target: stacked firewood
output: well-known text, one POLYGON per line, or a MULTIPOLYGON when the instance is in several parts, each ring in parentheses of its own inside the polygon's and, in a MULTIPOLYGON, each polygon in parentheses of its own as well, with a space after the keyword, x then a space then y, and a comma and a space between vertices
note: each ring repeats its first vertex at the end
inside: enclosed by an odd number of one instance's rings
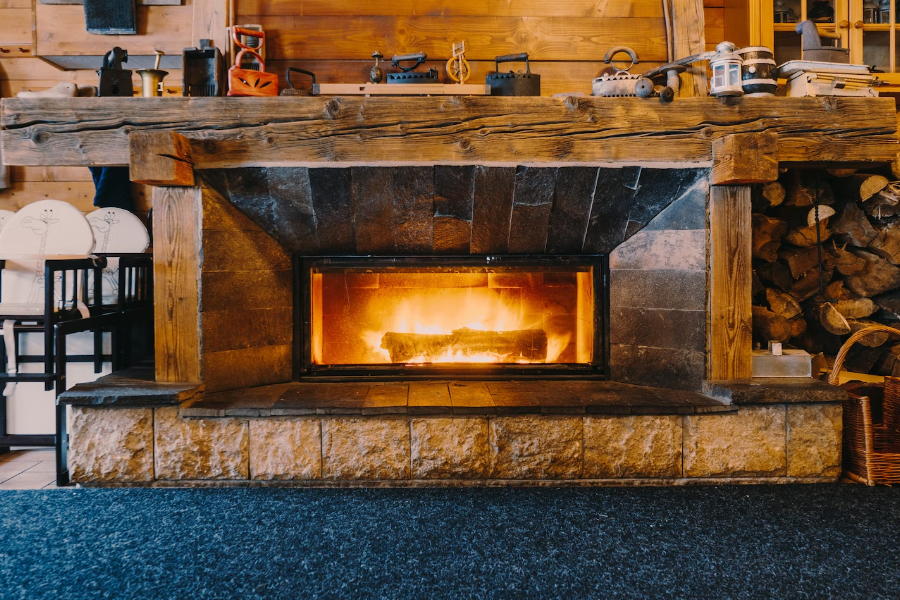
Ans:
MULTIPOLYGON (((850 334, 872 323, 900 326, 900 183, 900 172, 863 173, 852 170, 788 170, 782 173, 779 181, 753 188, 753 343, 764 348, 767 341, 772 340, 816 354, 833 357, 850 334)), ((864 338, 849 354, 845 367, 853 371, 883 375, 900 374, 900 339, 885 333, 864 338)))

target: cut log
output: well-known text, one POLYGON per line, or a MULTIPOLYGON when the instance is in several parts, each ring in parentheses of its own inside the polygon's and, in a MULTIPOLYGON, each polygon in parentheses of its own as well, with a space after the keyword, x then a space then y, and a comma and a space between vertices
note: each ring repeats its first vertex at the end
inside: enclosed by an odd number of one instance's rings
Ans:
POLYGON ((826 286, 825 295, 825 299, 832 302, 837 301, 852 300, 860 297, 844 285, 843 280, 839 279, 832 282, 826 286))
MULTIPOLYGON (((818 268, 814 268, 804 274, 794 283, 789 292, 799 303, 820 294, 820 274, 818 268)), ((828 285, 832 280, 834 273, 834 268, 830 266, 826 266, 822 269, 821 278, 821 283, 828 285)))
POLYGON ((814 207, 809 211, 807 219, 807 225, 812 228, 816 222, 825 220, 836 214, 834 209, 826 205, 820 205, 818 208, 814 207))
POLYGON ((785 203, 789 205, 800 206, 813 206, 818 200, 818 204, 834 204, 834 193, 827 180, 814 171, 794 170, 789 172, 785 203))
MULTIPOLYGON (((800 277, 808 271, 818 266, 819 258, 818 248, 814 247, 808 248, 795 248, 791 247, 782 249, 778 254, 780 261, 786 263, 789 268, 792 275, 795 279, 800 277)), ((823 250, 822 255, 823 264, 830 264, 831 258, 829 254, 823 250)))
POLYGON ((895 179, 900 180, 900 154, 896 157, 890 166, 892 174, 895 179))
MULTIPOLYGON (((879 347, 886 343, 890 337, 889 333, 881 331, 870 333, 861 338, 857 343, 872 348, 879 347)), ((852 334, 868 326, 877 325, 875 322, 862 320, 848 319, 852 334)))
POLYGON ((831 169, 826 169, 829 175, 839 178, 844 178, 849 177, 853 175, 857 172, 857 169, 848 169, 835 168, 831 169))
POLYGON ((878 310, 878 306, 870 298, 857 298, 849 300, 841 300, 832 303, 835 309, 843 316, 848 319, 861 319, 870 316, 878 310))
POLYGON ((767 302, 771 311, 787 319, 791 319, 801 314, 802 309, 797 301, 789 294, 773 288, 766 288, 766 295, 767 302))
POLYGON ((781 244, 781 240, 787 231, 788 225, 786 222, 776 219, 758 213, 752 215, 751 225, 752 229, 752 256, 770 262, 775 262, 777 259, 777 252, 781 244))
POLYGON ((868 174, 856 174, 851 177, 854 184, 859 186, 859 198, 863 201, 869 200, 872 196, 886 187, 889 183, 888 179, 880 175, 868 174))
POLYGON ((877 232, 872 226, 865 214, 858 206, 855 202, 851 201, 846 204, 841 214, 840 218, 832 222, 832 229, 836 238, 842 243, 849 243, 858 247, 864 248, 877 236, 877 232))
POLYGON ((753 297, 759 294, 764 294, 766 288, 764 286, 755 270, 752 271, 751 286, 751 293, 753 297))
POLYGON ((866 261, 866 270, 857 275, 849 275, 844 277, 845 284, 856 293, 865 297, 872 297, 893 289, 900 287, 900 268, 874 254, 860 250, 856 250, 852 253, 866 261))
POLYGON ((537 329, 506 331, 502 332, 474 330, 467 328, 455 329, 451 334, 427 334, 388 332, 382 337, 381 347, 390 353, 391 361, 395 363, 404 363, 414 359, 430 362, 437 358, 448 354, 459 355, 464 363, 466 356, 488 354, 498 356, 498 362, 517 362, 522 359, 531 362, 544 362, 547 357, 548 338, 545 331, 537 329))
POLYGON ((895 315, 900 316, 900 290, 895 290, 876 296, 872 298, 878 307, 895 315))
POLYGON ((824 219, 818 223, 819 235, 817 239, 816 226, 810 226, 801 227, 790 230, 784 237, 784 241, 793 245, 800 247, 809 247, 817 245, 819 241, 824 242, 831 237, 832 232, 828 227, 828 219, 824 219))
POLYGON ((860 275, 866 271, 867 267, 866 260, 857 256, 853 253, 846 250, 846 246, 842 247, 833 244, 833 248, 829 249, 829 253, 832 257, 833 264, 839 273, 846 276, 855 276, 860 275))
POLYGON ((752 311, 753 335, 761 342, 772 341, 785 342, 790 338, 792 330, 791 323, 786 319, 762 307, 753 306, 752 311))
POLYGON ((791 326, 791 337, 793 338, 798 337, 802 335, 806 332, 808 326, 806 321, 803 317, 799 316, 790 320, 791 326))
POLYGON ((834 335, 842 335, 849 334, 851 330, 849 323, 835 308, 831 303, 825 302, 819 306, 818 315, 819 322, 825 330, 834 335))
POLYGON ((869 243, 868 248, 871 252, 883 258, 896 265, 900 263, 900 224, 895 222, 886 226, 880 230, 875 238, 869 243))
POLYGON ((871 348, 860 344, 856 344, 848 351, 846 359, 844 363, 844 370, 855 373, 869 373, 877 362, 882 351, 878 348, 871 348))
POLYGON ((759 262, 754 265, 754 271, 762 282, 772 285, 784 291, 790 291, 794 285, 794 279, 788 267, 784 264, 780 262, 774 262, 770 263, 764 262, 759 262))
POLYGON ((762 196, 769 202, 770 206, 779 206, 784 200, 786 195, 786 191, 783 185, 779 181, 774 181, 763 185, 762 190, 762 196))

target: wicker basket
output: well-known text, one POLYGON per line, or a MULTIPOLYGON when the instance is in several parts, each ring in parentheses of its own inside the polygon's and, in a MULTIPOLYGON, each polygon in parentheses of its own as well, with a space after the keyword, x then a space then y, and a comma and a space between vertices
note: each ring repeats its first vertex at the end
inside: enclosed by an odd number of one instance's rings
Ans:
MULTIPOLYGON (((848 478, 868 485, 885 484, 900 484, 900 377, 886 377, 884 384, 859 385, 848 389, 848 399, 843 402, 843 429, 844 471, 848 478)), ((841 348, 829 379, 829 383, 837 385, 841 368, 851 346, 864 336, 884 331, 900 336, 900 330, 880 325, 867 327, 851 335, 841 348)))

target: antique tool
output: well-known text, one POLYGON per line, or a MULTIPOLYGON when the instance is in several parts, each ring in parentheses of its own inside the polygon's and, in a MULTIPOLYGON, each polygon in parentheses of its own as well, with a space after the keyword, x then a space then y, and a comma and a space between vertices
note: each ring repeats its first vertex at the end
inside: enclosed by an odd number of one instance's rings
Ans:
POLYGON ((649 79, 654 82, 654 90, 660 97, 663 102, 668 102, 669 92, 670 90, 672 100, 680 89, 680 81, 679 74, 687 70, 687 66, 676 63, 669 63, 645 72, 641 74, 641 79, 649 79))
POLYGON ((308 96, 317 95, 318 91, 318 83, 317 85, 315 75, 313 72, 293 67, 287 67, 286 78, 289 88, 287 89, 283 89, 280 94, 282 96, 308 96), (311 83, 309 88, 296 88, 291 78, 291 73, 299 73, 307 75, 311 77, 311 83))
POLYGON ((849 49, 840 48, 840 34, 828 32, 819 31, 814 21, 806 20, 797 24, 794 30, 802 36, 802 55, 804 60, 837 63, 849 63, 849 49), (836 46, 822 46, 821 37, 825 37, 836 41, 836 46))
POLYGON ((220 96, 224 95, 224 59, 218 48, 213 47, 211 40, 201 39, 199 48, 186 48, 183 52, 183 96, 202 97, 220 96))
POLYGON ((735 44, 724 40, 716 46, 716 55, 709 60, 709 66, 712 73, 709 83, 711 96, 739 96, 744 94, 743 90, 741 76, 742 59, 736 52, 735 44))
MULTIPOLYGON (((640 62, 637 53, 631 48, 624 46, 618 46, 611 49, 606 53, 603 62, 610 65, 612 72, 606 72, 592 81, 592 92, 594 96, 611 97, 625 97, 637 95, 636 85, 643 76, 629 73, 632 67, 640 62), (627 68, 621 69, 614 64, 614 57, 622 53, 627 54, 631 61, 627 68)), ((646 84, 642 83, 637 89, 644 91, 646 84)))
POLYGON ((252 96, 261 97, 278 95, 278 78, 276 74, 265 72, 265 65, 263 59, 255 50, 244 44, 238 36, 240 35, 246 38, 259 38, 259 46, 264 43, 265 33, 261 31, 255 31, 238 27, 232 27, 232 37, 235 44, 241 48, 235 58, 235 64, 229 70, 229 87, 228 96, 252 96), (240 67, 245 56, 255 59, 259 66, 259 70, 240 67))
POLYGON ((380 63, 383 58, 383 54, 376 50, 372 55, 375 60, 375 64, 370 71, 369 78, 372 83, 377 84, 382 82, 384 78, 384 72, 380 65, 380 63))
POLYGON ((162 96, 162 83, 164 78, 169 72, 159 69, 161 58, 164 53, 160 50, 155 51, 156 57, 153 69, 142 69, 136 72, 141 77, 142 83, 142 97, 157 97, 162 96))
POLYGON ((436 68, 431 68, 426 72, 415 72, 415 69, 427 59, 427 55, 423 52, 403 55, 397 55, 392 58, 392 66, 401 70, 401 73, 389 73, 387 76, 387 83, 392 84, 435 83, 439 82, 436 68), (402 66, 402 62, 417 61, 411 66, 402 66))
POLYGON ((470 77, 471 73, 469 64, 465 58, 465 40, 457 44, 452 44, 451 49, 452 56, 447 63, 447 71, 450 78, 454 81, 463 84, 470 77))
POLYGON ((492 96, 540 96, 540 75, 531 72, 527 53, 515 54, 495 57, 495 71, 487 75, 486 81, 490 88, 492 96), (525 61, 526 67, 525 71, 501 73, 498 65, 503 62, 520 62, 525 61))
POLYGON ((742 58, 741 77, 744 94, 752 97, 763 96, 773 96, 777 88, 777 84, 774 75, 776 64, 774 60, 774 55, 770 48, 758 46, 759 47, 748 47, 738 50, 737 54, 742 58))
POLYGON ((130 97, 134 95, 132 83, 132 70, 122 69, 122 63, 128 61, 128 52, 119 47, 115 47, 103 57, 103 65, 99 71, 98 96, 109 96, 130 97))

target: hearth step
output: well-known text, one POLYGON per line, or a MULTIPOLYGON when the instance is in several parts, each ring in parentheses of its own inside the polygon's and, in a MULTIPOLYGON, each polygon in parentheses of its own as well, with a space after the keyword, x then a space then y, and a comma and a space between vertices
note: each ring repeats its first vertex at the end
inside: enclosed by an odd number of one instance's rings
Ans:
POLYGON ((256 417, 322 415, 368 415, 391 414, 426 415, 517 414, 572 414, 651 415, 690 414, 734 411, 737 407, 699 393, 603 381, 444 381, 440 382, 380 383, 286 383, 207 394, 182 405, 180 411, 182 417, 256 417))

